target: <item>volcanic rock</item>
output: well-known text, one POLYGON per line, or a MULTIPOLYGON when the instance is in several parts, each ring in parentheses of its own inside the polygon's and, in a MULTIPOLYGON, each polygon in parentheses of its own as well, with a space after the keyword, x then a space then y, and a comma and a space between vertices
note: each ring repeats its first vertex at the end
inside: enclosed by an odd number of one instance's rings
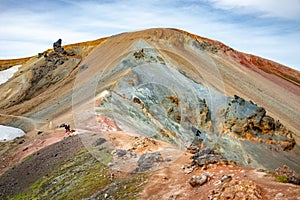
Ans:
POLYGON ((230 135, 235 138, 243 140, 248 140, 266 144, 270 146, 274 151, 290 151, 295 145, 295 140, 293 137, 293 132, 290 131, 285 127, 278 121, 275 122, 274 118, 266 115, 266 110, 263 108, 258 106, 251 101, 247 101, 240 97, 235 94, 234 98, 228 98, 228 104, 225 110, 224 115, 224 127, 223 132, 230 135))
POLYGON ((190 157, 192 159, 192 163, 195 164, 196 164, 201 167, 210 164, 215 164, 221 162, 223 163, 227 161, 221 156, 222 155, 217 154, 209 148, 207 147, 203 149, 201 149, 201 150, 190 157))
POLYGON ((262 199, 262 191, 260 187, 253 182, 249 180, 233 180, 231 181, 225 182, 209 192, 208 199, 212 200, 217 199, 224 199, 241 200, 239 199, 247 200, 245 199, 257 200, 262 199))
POLYGON ((164 162, 164 161, 163 157, 162 157, 160 152, 155 152, 153 153, 143 153, 140 157, 138 161, 138 167, 132 172, 144 172, 154 167, 159 165, 159 163, 164 162))
POLYGON ((62 44, 62 40, 60 39, 57 40, 57 41, 53 43, 53 47, 54 51, 58 53, 62 53, 64 50, 61 45, 62 44))
POLYGON ((300 185, 300 176, 293 170, 288 167, 289 166, 283 165, 285 166, 276 169, 275 171, 275 175, 280 176, 285 176, 288 180, 291 183, 295 184, 300 185))
POLYGON ((189 184, 193 187, 200 186, 206 183, 209 179, 209 175, 205 174, 203 174, 199 176, 194 176, 189 180, 189 184))
POLYGON ((221 178, 221 182, 227 182, 233 179, 232 178, 230 175, 224 174, 223 174, 221 178))

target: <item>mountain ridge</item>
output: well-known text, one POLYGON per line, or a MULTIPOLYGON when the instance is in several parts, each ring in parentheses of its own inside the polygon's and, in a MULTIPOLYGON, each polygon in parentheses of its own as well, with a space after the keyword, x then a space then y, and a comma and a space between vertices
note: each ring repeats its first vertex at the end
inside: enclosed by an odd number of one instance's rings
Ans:
MULTIPOLYGON (((193 34, 183 30, 175 28, 150 28, 152 29, 147 29, 145 30, 165 29, 174 30, 182 33, 192 38, 195 38, 201 41, 206 41, 212 44, 218 45, 226 54, 228 51, 232 51, 234 53, 242 54, 241 59, 242 59, 240 63, 247 67, 247 63, 255 65, 255 63, 258 64, 262 59, 268 61, 266 62, 270 62, 269 65, 273 65, 277 66, 274 68, 282 68, 285 70, 291 71, 288 73, 292 73, 299 72, 295 74, 299 75, 295 77, 292 78, 296 78, 299 77, 300 73, 298 70, 292 68, 274 61, 253 54, 242 52, 232 48, 225 44, 217 40, 215 40, 193 34), (246 57, 251 57, 247 59, 246 57)), ((1 65, 0 71, 6 69, 7 69, 8 65, 16 65, 25 63, 28 60, 34 56, 30 56, 28 57, 12 59, 0 59, 0 67, 1 65)), ((63 47, 68 49, 68 48, 76 46, 90 46, 88 45, 97 46, 103 41, 109 38, 114 37, 121 34, 117 34, 118 35, 114 35, 84 42, 81 42, 63 45, 63 47)), ((278 75, 283 72, 279 72, 274 74, 278 75)), ((123 34, 130 33, 132 32, 123 32, 125 33, 120 33, 123 34)), ((297 80, 297 85, 299 84, 299 80, 297 80)), ((51 51, 51 49, 49 49, 45 51, 51 51)), ((267 68, 266 71, 268 71, 267 68)), ((262 70, 264 69, 263 67, 262 70)))

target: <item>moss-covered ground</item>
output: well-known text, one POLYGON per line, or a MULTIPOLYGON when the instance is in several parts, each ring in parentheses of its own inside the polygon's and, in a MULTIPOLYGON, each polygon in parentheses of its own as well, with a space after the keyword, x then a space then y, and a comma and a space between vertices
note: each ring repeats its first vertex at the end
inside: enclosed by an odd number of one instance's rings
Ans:
POLYGON ((24 199, 103 199, 104 197, 108 199, 136 199, 146 182, 147 176, 144 174, 137 174, 127 175, 126 178, 120 178, 112 179, 111 176, 112 171, 106 166, 97 160, 86 150, 82 150, 75 156, 69 159, 65 160, 62 164, 55 166, 53 171, 45 176, 38 180, 27 189, 21 193, 11 197, 8 199, 17 199, 15 200, 24 199))

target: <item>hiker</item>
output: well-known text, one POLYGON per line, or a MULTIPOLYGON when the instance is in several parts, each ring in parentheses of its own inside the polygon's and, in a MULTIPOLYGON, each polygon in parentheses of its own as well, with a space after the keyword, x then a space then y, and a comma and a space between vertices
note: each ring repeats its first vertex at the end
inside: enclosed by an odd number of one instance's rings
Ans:
POLYGON ((71 133, 70 127, 71 126, 67 124, 63 127, 65 127, 66 133, 71 133))
POLYGON ((66 124, 64 123, 60 125, 59 128, 60 128, 64 127, 65 129, 65 134, 66 132, 69 136, 73 136, 73 133, 76 131, 73 129, 71 129, 69 124, 66 124))

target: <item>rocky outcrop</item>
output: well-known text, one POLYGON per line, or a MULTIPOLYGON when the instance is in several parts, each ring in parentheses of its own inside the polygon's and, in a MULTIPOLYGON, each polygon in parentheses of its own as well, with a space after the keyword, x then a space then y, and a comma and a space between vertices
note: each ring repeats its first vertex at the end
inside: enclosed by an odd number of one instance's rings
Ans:
POLYGON ((225 159, 220 155, 216 153, 212 150, 210 148, 206 147, 207 148, 202 149, 198 152, 191 156, 192 161, 192 165, 196 165, 201 167, 206 166, 210 164, 214 164, 222 162, 223 163, 227 163, 226 159, 225 159))
POLYGON ((250 101, 246 101, 242 98, 234 95, 234 98, 228 98, 228 106, 224 109, 223 118, 223 128, 222 132, 240 140, 248 140, 269 145, 272 150, 279 151, 288 151, 292 149, 295 145, 295 140, 293 137, 293 133, 290 131, 279 122, 279 120, 275 121, 271 116, 266 115, 266 110, 250 101))
MULTIPOLYGON (((66 51, 61 45, 62 41, 60 38, 59 40, 54 43, 53 44, 53 50, 55 51, 49 52, 46 51, 38 55, 38 59, 42 56, 43 56, 43 60, 42 61, 39 65, 35 65, 31 70, 32 74, 32 78, 31 78, 30 82, 32 86, 27 90, 25 95, 25 99, 29 99, 38 94, 49 85, 54 83, 58 81, 63 78, 63 74, 59 74, 55 73, 56 69, 64 65, 68 65, 68 61, 72 61, 72 56, 73 58, 76 54, 71 50, 66 51)), ((64 74, 65 77, 68 74, 64 74)))
POLYGON ((228 181, 221 184, 214 189, 209 192, 208 199, 212 200, 217 199, 230 199, 234 200, 247 199, 257 200, 262 199, 262 190, 258 185, 253 182, 249 180, 231 180, 233 181, 228 181))
POLYGON ((275 171, 275 175, 277 176, 281 176, 286 177, 289 183, 291 183, 295 184, 300 185, 300 176, 293 170, 288 167, 289 166, 283 165, 285 166, 276 169, 275 171))
POLYGON ((66 50, 65 52, 64 47, 63 49, 61 45, 62 43, 62 39, 59 39, 59 40, 53 43, 53 46, 54 52, 61 53, 66 53, 66 50))

